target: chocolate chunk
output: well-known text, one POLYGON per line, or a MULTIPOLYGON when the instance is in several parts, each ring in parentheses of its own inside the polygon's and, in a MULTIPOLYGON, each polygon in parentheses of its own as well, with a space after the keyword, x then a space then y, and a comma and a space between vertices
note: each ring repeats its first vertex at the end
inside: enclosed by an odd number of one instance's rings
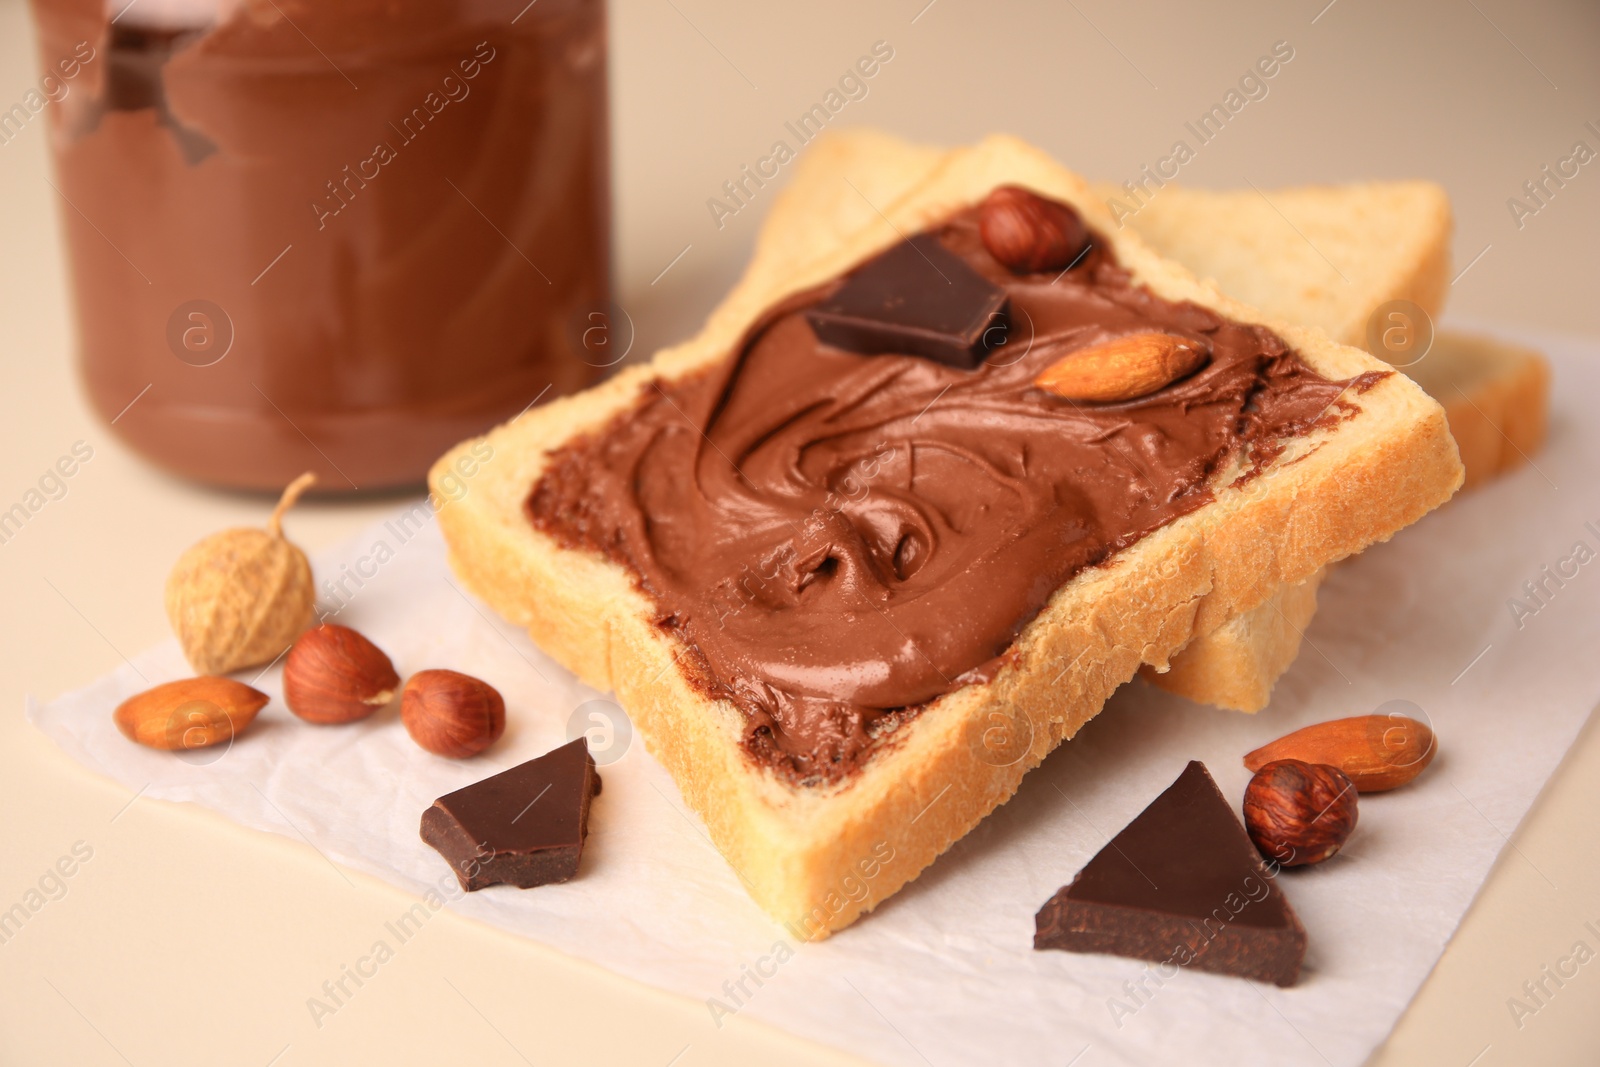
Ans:
POLYGON ((862 354, 896 353, 922 356, 950 366, 972 369, 984 359, 990 343, 1002 341, 1007 319, 1007 293, 982 276, 932 234, 923 234, 898 244, 855 270, 834 295, 807 312, 807 318, 819 341, 862 354))
POLYGON ((1306 946, 1306 932, 1261 860, 1240 822, 1201 762, 1196 761, 1041 908, 1036 917, 1035 948, 1116 954, 1159 963, 1164 962, 1290 986, 1297 981, 1306 946))
POLYGON ((583 737, 544 755, 440 798, 424 813, 421 823, 421 838, 447 859, 464 890, 473 891, 501 882, 525 888, 569 879, 576 873, 584 844, 591 798, 600 792, 601 782, 583 737))

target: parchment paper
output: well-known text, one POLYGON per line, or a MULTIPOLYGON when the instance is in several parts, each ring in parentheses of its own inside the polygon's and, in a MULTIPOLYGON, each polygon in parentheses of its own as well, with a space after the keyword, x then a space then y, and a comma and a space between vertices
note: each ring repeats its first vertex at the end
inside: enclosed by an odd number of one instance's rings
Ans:
POLYGON ((1600 554, 1600 427, 1562 400, 1600 394, 1600 347, 1569 342, 1547 346, 1558 367, 1552 443, 1533 465, 1461 499, 1332 573, 1299 660, 1280 684, 1270 709, 1254 717, 1196 706, 1135 681, 1122 688, 1098 718, 1026 778, 1019 794, 873 915, 823 944, 801 944, 757 910, 660 767, 602 694, 583 686, 454 583, 433 521, 409 531, 399 516, 315 560, 319 579, 345 574, 336 620, 359 628, 391 654, 402 673, 442 665, 484 677, 504 692, 511 715, 506 738, 484 757, 462 763, 429 756, 407 738, 393 709, 354 727, 313 728, 281 706, 276 668, 258 682, 275 700, 231 749, 177 757, 132 746, 112 726, 111 709, 147 685, 189 674, 174 641, 151 649, 111 675, 27 714, 70 755, 150 798, 205 804, 246 826, 303 839, 335 862, 380 876, 431 907, 445 906, 640 980, 707 1002, 707 1034, 738 1012, 886 1063, 1271 1064, 1290 1059, 1357 1065, 1383 1040, 1436 961, 1492 865, 1600 697, 1600 562, 1571 563, 1577 542, 1600 554), (1031 950, 1034 912, 1195 757, 1205 761, 1230 799, 1243 796, 1242 753, 1298 725, 1374 710, 1392 700, 1412 701, 1436 728, 1442 754, 1410 788, 1362 799, 1358 831, 1337 859, 1278 879, 1310 934, 1305 978, 1292 990, 1188 971, 1172 974, 1129 959, 1031 950), (418 839, 419 815, 437 796, 544 752, 587 728, 600 746, 611 744, 579 878, 526 892, 502 887, 462 896, 441 858, 418 839), (1542 580, 1544 565, 1572 574, 1530 602, 1522 583, 1542 580), (1510 597, 1536 610, 1514 617, 1510 597))

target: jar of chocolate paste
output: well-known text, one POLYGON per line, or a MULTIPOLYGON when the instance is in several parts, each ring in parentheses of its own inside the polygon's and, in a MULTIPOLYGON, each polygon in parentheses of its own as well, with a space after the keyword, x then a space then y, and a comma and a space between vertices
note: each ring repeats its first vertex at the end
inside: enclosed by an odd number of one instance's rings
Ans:
POLYGON ((597 0, 108 0, 34 0, 59 209, 68 247, 82 370, 95 409, 136 450, 174 473, 216 485, 276 491, 304 469, 316 470, 325 491, 416 486, 442 451, 531 405, 597 381, 624 347, 610 319, 605 20, 597 0))

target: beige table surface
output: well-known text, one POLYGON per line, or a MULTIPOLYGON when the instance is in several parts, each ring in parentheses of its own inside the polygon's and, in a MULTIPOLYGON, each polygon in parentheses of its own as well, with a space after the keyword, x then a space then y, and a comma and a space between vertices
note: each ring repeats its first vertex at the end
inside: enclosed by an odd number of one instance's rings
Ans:
MULTIPOLYGON (((201 533, 262 518, 261 501, 180 485, 133 458, 86 409, 73 377, 68 308, 41 122, 0 149, 0 503, 8 506, 79 439, 94 446, 94 460, 0 552, 0 909, 9 908, 79 841, 93 856, 0 951, 0 1064, 627 1063, 653 1065, 845 1063, 848 1057, 739 1018, 717 1031, 703 1004, 654 991, 451 915, 429 926, 347 1006, 318 1030, 304 1003, 408 903, 400 892, 356 873, 347 882, 306 845, 243 830, 202 810, 146 801, 77 767, 22 719, 23 700, 80 686, 168 634, 159 595, 169 562, 201 533)), ((683 334, 708 310, 744 260, 764 202, 716 228, 704 203, 880 38, 896 56, 838 119, 950 143, 1005 129, 1032 138, 1085 173, 1122 180, 1157 158, 1278 39, 1295 48, 1295 60, 1183 171, 1184 182, 1224 187, 1422 175, 1447 184, 1457 204, 1458 270, 1486 250, 1453 287, 1451 314, 1507 327, 1600 336, 1600 163, 1587 167, 1519 230, 1505 202, 1580 139, 1600 149, 1600 70, 1594 62, 1600 19, 1594 4, 1473 0, 1425 5, 1313 0, 1228 7, 1078 0, 1036 5, 914 0, 785 6, 705 0, 628 0, 612 8, 619 298, 637 322, 642 347, 683 334)), ((1519 1029, 1506 1002, 1584 937, 1580 916, 1600 922, 1600 731, 1591 724, 1507 850, 1449 950, 1375 1063, 1386 1064, 1592 1064, 1600 1060, 1600 963, 1587 966, 1519 1029)), ((36 81, 30 27, 17 0, 0 0, 0 102, 7 106, 36 81)), ((294 533, 313 550, 355 531, 393 504, 379 500, 302 507, 294 533)))

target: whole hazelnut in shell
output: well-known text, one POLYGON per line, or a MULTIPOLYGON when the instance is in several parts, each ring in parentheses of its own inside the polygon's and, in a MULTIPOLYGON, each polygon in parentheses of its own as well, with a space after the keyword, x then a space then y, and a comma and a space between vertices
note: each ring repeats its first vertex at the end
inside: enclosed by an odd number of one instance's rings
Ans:
POLYGON ((1350 779, 1337 767, 1291 759, 1268 762, 1257 771, 1246 789, 1243 805, 1247 833, 1263 856, 1285 868, 1322 862, 1337 853, 1353 831, 1357 821, 1357 791, 1350 779))
POLYGON ((309 472, 296 479, 284 491, 265 528, 234 528, 211 535, 187 549, 172 569, 165 588, 165 604, 171 625, 191 666, 201 675, 220 675, 273 661, 311 624, 315 609, 311 567, 304 553, 282 534, 282 517, 316 478, 309 472))

